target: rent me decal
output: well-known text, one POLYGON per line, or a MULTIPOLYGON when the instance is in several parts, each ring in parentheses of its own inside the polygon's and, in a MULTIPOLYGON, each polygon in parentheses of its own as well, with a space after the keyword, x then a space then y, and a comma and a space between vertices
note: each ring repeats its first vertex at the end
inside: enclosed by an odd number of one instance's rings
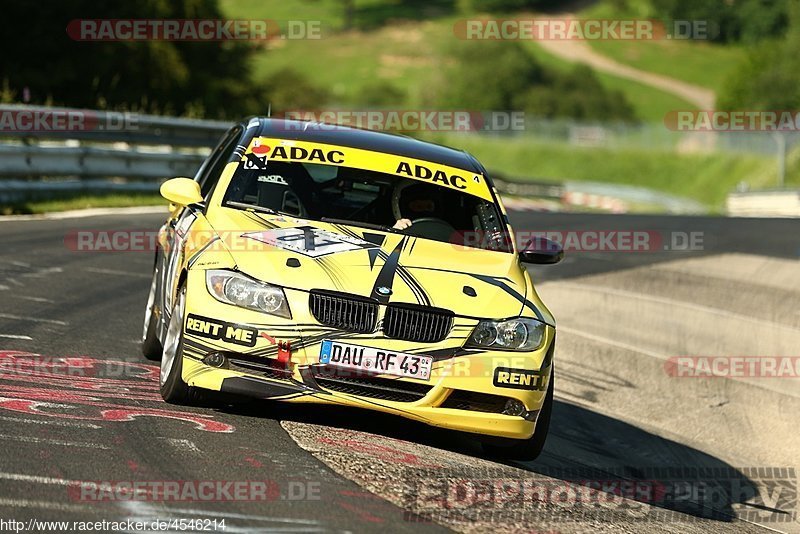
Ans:
POLYGON ((540 371, 499 367, 495 369, 493 381, 494 386, 508 388, 542 391, 546 388, 545 377, 540 371))
POLYGON ((252 328, 216 320, 200 316, 190 314, 187 320, 186 327, 187 333, 215 340, 221 340, 227 342, 250 347, 255 346, 258 335, 258 331, 252 328))

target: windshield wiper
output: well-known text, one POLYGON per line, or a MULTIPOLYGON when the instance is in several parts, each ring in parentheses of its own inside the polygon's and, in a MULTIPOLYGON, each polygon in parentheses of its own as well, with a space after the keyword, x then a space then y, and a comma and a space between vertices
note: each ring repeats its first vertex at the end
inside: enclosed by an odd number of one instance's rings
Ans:
POLYGON ((320 219, 322 222, 348 225, 367 228, 381 231, 395 233, 403 233, 398 230, 384 225, 340 219, 324 217, 320 219))
POLYGON ((234 201, 227 201, 225 204, 226 207, 232 207, 242 209, 251 209, 251 210, 270 214, 275 215, 289 215, 289 214, 275 210, 271 208, 234 201))

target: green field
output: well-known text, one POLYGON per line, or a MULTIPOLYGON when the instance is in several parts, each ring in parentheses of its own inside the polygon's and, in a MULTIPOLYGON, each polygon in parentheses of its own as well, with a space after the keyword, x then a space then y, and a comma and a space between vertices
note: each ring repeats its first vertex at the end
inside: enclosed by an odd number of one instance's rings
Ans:
MULTIPOLYGON (((534 140, 478 137, 453 134, 436 138, 438 142, 466 150, 476 156, 488 169, 514 176, 557 181, 566 180, 606 182, 646 187, 695 200, 704 204, 714 211, 721 211, 726 196, 743 180, 753 188, 770 187, 776 184, 777 169, 775 159, 769 157, 728 153, 702 154, 678 154, 667 151, 575 147, 564 143, 550 143, 534 140)), ((791 183, 800 184, 800 173, 797 168, 798 162, 794 160, 789 178, 791 183)))
MULTIPOLYGON (((273 18, 277 20, 300 19, 323 20, 320 40, 275 40, 255 54, 252 66, 256 80, 265 80, 280 69, 291 68, 304 73, 313 83, 326 89, 334 96, 333 105, 357 105, 363 89, 379 81, 391 84, 406 95, 406 102, 398 104, 413 107, 425 106, 426 91, 441 70, 443 60, 439 56, 442 47, 453 38, 453 25, 460 17, 453 15, 424 20, 402 20, 368 31, 338 31, 342 21, 338 3, 325 1, 304 3, 300 6, 295 2, 240 2, 224 1, 222 5, 229 17, 273 18)), ((690 104, 679 98, 648 86, 606 74, 599 74, 602 83, 609 88, 619 90, 628 98, 640 120, 659 123, 669 110, 692 108, 690 104)), ((573 64, 547 54, 534 42, 525 43, 527 50, 543 64, 562 70, 574 68, 573 64)), ((365 6, 382 4, 377 0, 365 6)))
POLYGON ((661 41, 589 41, 594 50, 619 62, 643 70, 671 77, 719 92, 744 56, 745 51, 743 47, 728 45, 724 46, 703 42, 693 42, 665 40, 661 41))
MULTIPOLYGON (((363 89, 379 81, 390 84, 407 95, 402 105, 413 107, 425 106, 427 90, 444 69, 440 51, 453 37, 453 23, 461 17, 453 11, 453 2, 432 2, 427 10, 419 9, 419 3, 381 0, 357 1, 355 21, 359 30, 341 31, 344 21, 341 1, 323 0, 312 2, 239 1, 223 0, 222 5, 227 16, 277 19, 315 19, 323 21, 323 38, 319 40, 285 40, 272 42, 257 53, 252 64, 255 79, 265 79, 281 69, 292 68, 305 74, 313 83, 327 89, 334 98, 329 105, 358 106, 363 89)), ((437 141, 469 150, 489 168, 510 175, 559 180, 582 180, 643 186, 700 201, 716 212, 722 208, 726 195, 742 181, 754 188, 774 186, 778 167, 773 157, 735 153, 681 154, 664 149, 654 150, 631 148, 587 148, 532 138, 492 138, 451 134, 435 136, 437 141)), ((649 42, 593 41, 589 44, 597 51, 625 64, 718 91, 745 51, 741 48, 719 46, 706 43, 665 40, 649 42)), ((693 108, 691 104, 666 92, 608 74, 597 73, 605 87, 623 92, 642 121, 660 124, 668 111, 693 108)), ((649 0, 600 1, 578 13, 585 18, 652 17, 649 0)), ((561 71, 574 68, 574 64, 551 55, 534 42, 526 42, 524 47, 542 64, 561 71)), ((790 157, 788 183, 800 184, 800 151, 790 157)))

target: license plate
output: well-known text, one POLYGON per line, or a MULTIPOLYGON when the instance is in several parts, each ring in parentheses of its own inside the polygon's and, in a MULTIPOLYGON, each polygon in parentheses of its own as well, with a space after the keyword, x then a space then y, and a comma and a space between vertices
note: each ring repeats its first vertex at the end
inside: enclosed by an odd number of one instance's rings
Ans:
POLYGON ((433 358, 429 356, 407 354, 375 348, 349 344, 328 340, 323 340, 320 355, 320 363, 342 368, 425 380, 429 380, 432 366, 433 358))

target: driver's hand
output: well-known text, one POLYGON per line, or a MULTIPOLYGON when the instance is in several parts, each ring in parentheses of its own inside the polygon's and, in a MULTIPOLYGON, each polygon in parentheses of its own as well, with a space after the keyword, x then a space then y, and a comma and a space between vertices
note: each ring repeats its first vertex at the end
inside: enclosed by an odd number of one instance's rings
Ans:
POLYGON ((412 226, 412 221, 404 218, 397 221, 392 228, 395 229, 399 230, 403 230, 408 228, 412 226))

